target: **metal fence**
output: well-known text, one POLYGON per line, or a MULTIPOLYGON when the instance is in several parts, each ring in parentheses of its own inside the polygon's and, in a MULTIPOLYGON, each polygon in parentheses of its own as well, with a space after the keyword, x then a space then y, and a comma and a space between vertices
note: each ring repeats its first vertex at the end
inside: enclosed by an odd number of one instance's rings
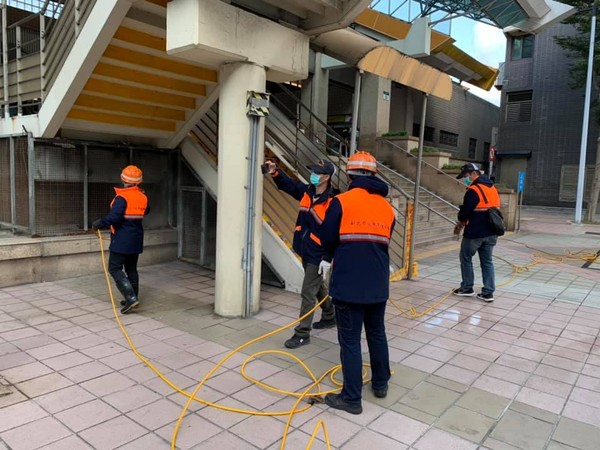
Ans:
POLYGON ((0 139, 0 226, 22 233, 39 236, 49 236, 75 234, 87 232, 92 221, 107 214, 114 192, 114 187, 120 184, 119 175, 122 168, 129 164, 138 165, 144 172, 144 189, 150 200, 151 214, 143 221, 146 229, 164 228, 175 224, 175 180, 173 173, 177 163, 178 153, 153 149, 113 146, 62 140, 38 140, 20 136, 0 139))

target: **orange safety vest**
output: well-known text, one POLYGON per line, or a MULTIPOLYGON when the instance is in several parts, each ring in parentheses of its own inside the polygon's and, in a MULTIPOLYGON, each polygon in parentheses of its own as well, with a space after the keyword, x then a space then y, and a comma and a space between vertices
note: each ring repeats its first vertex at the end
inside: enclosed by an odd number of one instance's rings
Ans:
POLYGON ((371 242, 389 245, 392 230, 392 226, 395 219, 393 208, 385 198, 379 195, 371 194, 366 190, 361 188, 355 188, 337 197, 340 202, 342 209, 342 215, 339 232, 340 236, 340 242, 344 243, 351 242, 371 242))
MULTIPOLYGON (((331 197, 322 203, 312 204, 312 200, 310 195, 305 192, 299 204, 299 212, 303 212, 311 215, 317 224, 317 225, 321 225, 325 217, 326 212, 332 200, 331 197)), ((321 245, 321 241, 314 233, 310 233, 310 237, 313 241, 319 245, 321 245)), ((302 226, 298 225, 294 230, 298 232, 301 231, 302 226)))
POLYGON ((474 211, 479 212, 486 211, 492 208, 500 208, 501 204, 499 194, 497 190, 494 186, 488 186, 480 184, 472 185, 467 189, 472 189, 477 194, 479 198, 479 202, 476 207, 474 211))
MULTIPOLYGON (((125 199, 126 203, 126 209, 123 217, 127 220, 141 220, 144 218, 148 203, 148 199, 138 186, 133 186, 126 188, 114 188, 116 195, 112 201, 110 206, 112 207, 117 197, 121 197, 125 199)), ((111 231, 114 235, 115 229, 111 224, 111 231)))

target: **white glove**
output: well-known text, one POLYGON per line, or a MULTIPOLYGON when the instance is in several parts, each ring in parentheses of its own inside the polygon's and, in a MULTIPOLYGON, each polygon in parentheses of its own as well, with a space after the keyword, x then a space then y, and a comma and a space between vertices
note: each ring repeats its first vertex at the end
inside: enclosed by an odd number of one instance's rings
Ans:
POLYGON ((318 274, 322 276, 323 280, 326 280, 328 275, 331 268, 331 263, 324 260, 322 260, 319 265, 318 274))

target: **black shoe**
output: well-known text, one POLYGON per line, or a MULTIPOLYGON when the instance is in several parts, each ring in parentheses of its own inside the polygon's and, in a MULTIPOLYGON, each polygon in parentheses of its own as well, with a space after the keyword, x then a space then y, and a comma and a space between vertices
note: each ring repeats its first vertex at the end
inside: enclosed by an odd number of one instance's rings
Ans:
POLYGON ((331 319, 327 319, 329 320, 321 319, 321 320, 314 323, 313 322, 312 328, 315 329, 325 329, 332 328, 336 326, 336 322, 335 318, 331 319))
POLYGON ((132 300, 134 301, 126 301, 126 303, 120 311, 122 314, 126 314, 128 313, 132 310, 136 308, 139 304, 138 300, 136 299, 132 300))
MULTIPOLYGON (((120 303, 121 306, 125 306, 127 302, 125 300, 121 300, 120 303)), ((137 308, 139 305, 139 299, 137 305, 134 306, 133 309, 137 309, 137 308)))
POLYGON ((460 296, 470 297, 475 295, 475 293, 473 289, 463 289, 459 287, 460 288, 457 288, 452 291, 453 295, 460 296))
POLYGON ((361 405, 354 406, 341 399, 340 394, 327 394, 324 400, 327 405, 335 409, 346 411, 346 412, 357 415, 362 413, 363 409, 361 405))
POLYGON ((388 390, 388 386, 386 385, 383 389, 377 390, 373 388, 372 387, 372 391, 375 397, 380 398, 385 398, 387 395, 388 390))
POLYGON ((310 343, 310 337, 301 337, 297 335, 294 335, 284 343, 285 347, 291 349, 295 349, 301 346, 306 345, 310 343))
POLYGON ((478 299, 487 302, 493 302, 494 300, 493 294, 478 293, 476 297, 478 299))

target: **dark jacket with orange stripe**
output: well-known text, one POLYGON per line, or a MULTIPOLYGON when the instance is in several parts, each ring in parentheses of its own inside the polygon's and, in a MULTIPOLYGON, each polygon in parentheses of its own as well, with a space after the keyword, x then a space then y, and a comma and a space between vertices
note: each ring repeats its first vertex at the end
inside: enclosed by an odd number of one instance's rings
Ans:
POLYGON ((324 252, 320 239, 320 226, 325 216, 325 213, 333 197, 330 188, 315 198, 315 187, 292 179, 288 175, 281 171, 277 171, 272 177, 279 189, 287 193, 300 202, 299 208, 293 240, 293 249, 302 259, 304 263, 309 263, 315 265, 319 265, 323 258, 324 252))
POLYGON ((500 207, 500 201, 498 193, 492 180, 487 176, 482 174, 470 185, 465 194, 464 199, 458 214, 458 220, 466 224, 464 231, 464 237, 470 239, 483 238, 495 235, 490 226, 487 208, 492 207, 500 207), (488 202, 486 203, 482 197, 482 192, 488 202))
POLYGON ((332 298, 351 303, 368 304, 386 301, 389 296, 389 257, 388 248, 395 221, 393 208, 385 197, 388 192, 388 186, 378 178, 361 176, 352 181, 348 191, 335 197, 328 210, 321 229, 321 239, 327 253, 326 259, 333 259, 329 293, 332 298))
POLYGON ((111 238, 110 251, 123 254, 139 254, 143 252, 143 245, 144 231, 142 223, 143 217, 149 213, 148 199, 138 186, 123 188, 114 188, 116 195, 111 203, 111 209, 109 213, 101 219, 101 228, 111 227, 111 238))

